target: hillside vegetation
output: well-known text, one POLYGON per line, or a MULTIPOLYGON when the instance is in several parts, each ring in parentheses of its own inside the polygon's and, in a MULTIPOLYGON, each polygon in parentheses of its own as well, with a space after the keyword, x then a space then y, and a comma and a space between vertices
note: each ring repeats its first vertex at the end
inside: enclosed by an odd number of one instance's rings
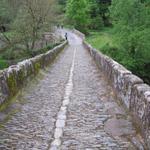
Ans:
POLYGON ((134 59, 128 54, 128 51, 122 47, 119 37, 114 33, 114 29, 112 28, 104 28, 103 30, 99 31, 90 31, 88 36, 86 37, 86 41, 89 43, 95 48, 110 57, 124 66, 128 69, 132 71, 135 74, 142 78, 143 78, 143 80, 149 84, 150 84, 150 68, 148 65, 147 68, 143 68, 142 65, 144 64, 138 64, 142 62, 141 61, 134 59))
POLYGON ((150 23, 150 0, 75 0, 77 1, 72 0, 68 0, 66 6, 66 16, 71 24, 75 26, 74 27, 88 35, 87 39, 92 45, 100 50, 107 55, 111 57, 129 69, 135 74, 141 77, 145 82, 150 83, 150 23))
POLYGON ((53 35, 54 34, 51 34, 53 26, 54 26, 57 19, 57 2, 53 0, 0 0, 0 69, 6 68, 10 65, 15 64, 19 61, 32 57, 38 54, 42 53, 58 44, 59 40, 58 42, 53 35), (47 34, 49 34, 48 37, 47 39, 47 34))
MULTIPOLYGON (((37 48, 37 42, 40 42, 43 38, 43 32, 50 32, 53 26, 62 26, 64 25, 75 28, 86 34, 88 42, 92 44, 95 47, 125 66, 135 74, 142 78, 145 82, 150 83, 150 0, 55 0, 11 0, 0 0, 0 64, 1 68, 8 66, 12 61, 23 59, 30 56, 30 57, 34 56, 37 48)), ((48 45, 52 45, 55 43, 49 41, 48 45)), ((44 49, 43 45, 40 49, 44 49)))

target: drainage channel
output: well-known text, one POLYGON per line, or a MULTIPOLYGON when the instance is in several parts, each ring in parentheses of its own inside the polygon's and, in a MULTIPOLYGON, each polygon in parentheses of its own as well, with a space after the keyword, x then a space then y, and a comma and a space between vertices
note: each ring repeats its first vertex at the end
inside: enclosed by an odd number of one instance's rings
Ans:
POLYGON ((63 130, 65 127, 66 120, 67 116, 67 108, 69 104, 70 100, 70 96, 72 92, 73 88, 73 74, 75 63, 76 49, 74 49, 73 59, 72 61, 72 65, 70 69, 69 79, 66 85, 65 92, 62 104, 60 109, 57 115, 57 118, 54 131, 54 140, 52 142, 49 150, 59 150, 59 149, 61 145, 61 139, 63 135, 63 130))

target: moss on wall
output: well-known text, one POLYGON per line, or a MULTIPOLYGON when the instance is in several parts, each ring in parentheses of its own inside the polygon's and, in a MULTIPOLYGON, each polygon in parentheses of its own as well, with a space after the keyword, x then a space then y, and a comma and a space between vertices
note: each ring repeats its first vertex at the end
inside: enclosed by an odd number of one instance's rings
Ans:
POLYGON ((25 73, 24 73, 23 69, 21 69, 18 71, 17 80, 18 86, 22 85, 24 81, 25 77, 25 73))
POLYGON ((38 73, 41 67, 41 66, 40 62, 36 62, 34 65, 35 73, 36 75, 38 73))
MULTIPOLYGON (((4 80, 5 81, 1 84, 4 86, 2 86, 4 90, 1 90, 0 88, 0 108, 2 104, 4 107, 5 107, 5 103, 4 106, 3 103, 7 102, 8 101, 14 97, 23 85, 24 83, 25 85, 25 80, 32 75, 34 75, 38 74, 39 70, 42 68, 43 68, 53 61, 58 53, 64 48, 67 43, 68 42, 64 42, 64 43, 59 46, 58 46, 52 50, 44 54, 42 54, 33 58, 26 60, 17 64, 18 65, 13 66, 8 69, 2 71, 1 75, 2 77, 1 82, 3 78, 4 80)), ((1 107, 0 110, 1 112, 1 107)))
POLYGON ((12 72, 12 74, 11 72, 7 78, 7 82, 8 88, 9 88, 10 96, 14 96, 17 92, 18 88, 17 87, 17 83, 15 73, 12 72))

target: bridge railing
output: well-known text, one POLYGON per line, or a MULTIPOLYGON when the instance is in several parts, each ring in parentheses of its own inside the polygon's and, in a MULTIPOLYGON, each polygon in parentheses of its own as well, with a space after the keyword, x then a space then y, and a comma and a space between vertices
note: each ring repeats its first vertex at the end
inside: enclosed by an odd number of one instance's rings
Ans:
POLYGON ((83 43, 86 48, 95 61, 98 66, 103 72, 110 82, 115 90, 117 96, 131 113, 134 119, 134 121, 138 128, 141 129, 141 132, 147 146, 150 150, 150 86, 144 83, 143 80, 133 74, 128 70, 124 67, 109 57, 103 54, 99 51, 95 49, 85 41, 83 34, 78 31, 74 30, 75 33, 83 39, 83 43))
POLYGON ((39 71, 41 69, 45 67, 52 62, 61 50, 63 50, 63 49, 67 43, 67 41, 64 42, 64 43, 58 46, 53 49, 48 51, 48 52, 34 57, 30 59, 25 60, 21 62, 16 65, 11 66, 8 68, 0 71, 0 105, 7 101, 16 95, 17 93, 30 76, 35 76, 39 71))
POLYGON ((79 31, 75 29, 73 29, 73 32, 77 35, 84 40, 85 39, 85 35, 79 31))
POLYGON ((134 118, 135 124, 136 122, 137 127, 141 129, 145 142, 150 149, 150 86, 147 86, 149 85, 143 83, 143 80, 133 74, 121 65, 116 62, 112 59, 105 55, 104 55, 90 46, 89 44, 84 41, 85 46, 89 51, 91 55, 94 59, 98 66, 104 73, 108 79, 111 83, 116 92, 118 98, 122 100, 123 103, 130 111, 134 118))

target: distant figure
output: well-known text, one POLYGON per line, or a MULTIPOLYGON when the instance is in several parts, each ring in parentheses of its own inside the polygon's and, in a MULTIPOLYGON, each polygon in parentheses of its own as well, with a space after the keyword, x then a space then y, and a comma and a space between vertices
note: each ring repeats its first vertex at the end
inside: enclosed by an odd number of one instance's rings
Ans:
POLYGON ((65 39, 68 40, 68 35, 69 34, 65 33, 65 39))
POLYGON ((6 28, 3 24, 1 27, 0 25, 0 32, 6 32, 6 28))
POLYGON ((59 30, 60 27, 58 23, 57 27, 59 30))

